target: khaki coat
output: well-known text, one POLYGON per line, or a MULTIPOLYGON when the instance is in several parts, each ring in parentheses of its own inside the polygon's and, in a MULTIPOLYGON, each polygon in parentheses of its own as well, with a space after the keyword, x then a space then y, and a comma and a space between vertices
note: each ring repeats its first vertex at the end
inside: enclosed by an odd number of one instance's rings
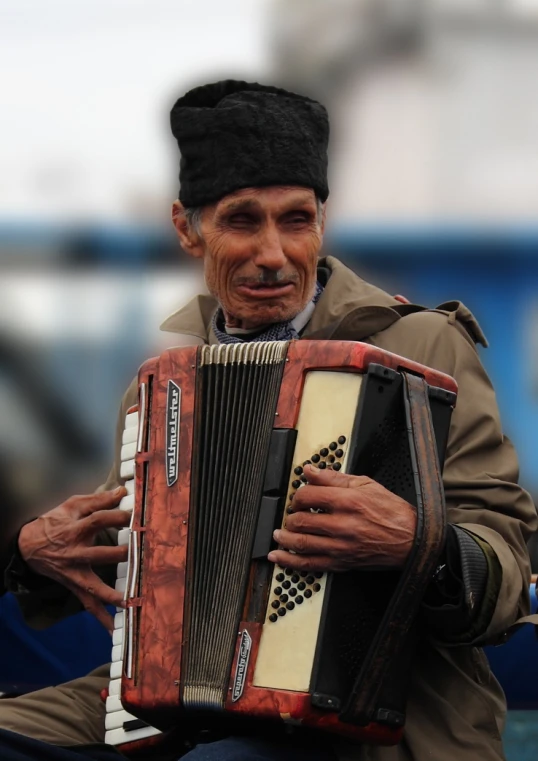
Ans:
MULTIPOLYGON (((493 388, 479 360, 475 343, 487 344, 480 327, 467 308, 455 301, 434 310, 424 310, 401 304, 391 296, 359 278, 335 258, 328 257, 320 263, 333 271, 304 334, 304 338, 328 337, 368 342, 454 376, 460 389, 451 425, 443 477, 449 521, 465 528, 479 541, 488 558, 489 582, 481 610, 476 611, 474 629, 457 639, 424 633, 424 641, 415 663, 409 697, 407 723, 403 742, 395 748, 355 747, 342 743, 338 746, 341 759, 359 761, 492 761, 504 758, 501 739, 505 714, 505 698, 490 670, 481 645, 502 642, 515 621, 528 615, 530 570, 526 542, 538 524, 535 508, 529 495, 518 484, 518 462, 511 442, 503 435, 493 388)), ((169 345, 216 343, 210 325, 215 303, 211 297, 201 295, 167 319, 161 328, 175 334, 169 345)), ((31 594, 20 600, 27 620, 40 628, 76 609, 76 603, 62 596, 31 594)), ((69 733, 70 743, 50 729, 50 721, 39 723, 36 715, 26 714, 27 733, 62 745, 88 741, 89 730, 79 736, 69 733)), ((71 709, 82 722, 90 722, 98 696, 95 686, 89 692, 87 682, 76 700, 70 687, 71 709)), ((122 402, 118 430, 122 429, 126 409, 136 402, 136 382, 132 383, 122 402)), ((104 488, 114 488, 120 481, 117 458, 104 488)), ((21 706, 8 728, 21 732, 25 713, 21 706)), ((93 742, 103 736, 94 719, 91 735, 93 742)), ((58 708, 65 704, 64 693, 57 696, 58 708)), ((47 689, 45 697, 54 703, 53 692, 47 689)), ((101 542, 113 542, 115 537, 104 535, 101 542)), ((0 705, 0 726, 6 726, 3 713, 0 705)))

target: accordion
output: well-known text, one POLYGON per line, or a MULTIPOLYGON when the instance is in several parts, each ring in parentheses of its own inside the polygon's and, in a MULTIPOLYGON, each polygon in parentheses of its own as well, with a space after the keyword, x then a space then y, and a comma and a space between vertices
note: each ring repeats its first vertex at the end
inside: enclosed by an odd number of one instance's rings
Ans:
POLYGON ((121 474, 129 493, 120 506, 133 512, 130 527, 119 531, 119 543, 128 545, 128 561, 119 565, 116 588, 124 591, 127 607, 116 614, 106 725, 106 742, 121 746, 190 722, 271 721, 335 733, 358 742, 391 745, 401 740, 421 599, 432 576, 443 545, 445 526, 444 499, 440 474, 457 387, 453 378, 365 343, 303 340, 178 348, 146 362, 139 371, 139 404, 128 412, 123 442, 121 474), (269 562, 266 555, 274 548, 273 529, 284 526, 296 493, 306 481, 302 468, 308 464, 372 478, 417 508, 417 535, 409 558, 402 569, 369 569, 340 573, 298 572, 269 562))

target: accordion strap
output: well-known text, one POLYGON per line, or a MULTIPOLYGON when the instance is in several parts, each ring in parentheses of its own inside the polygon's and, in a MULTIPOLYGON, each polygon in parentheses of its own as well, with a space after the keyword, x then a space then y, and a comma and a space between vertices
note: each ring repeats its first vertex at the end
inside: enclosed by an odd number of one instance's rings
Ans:
POLYGON ((435 436, 430 409, 427 383, 421 377, 402 371, 405 411, 411 460, 417 498, 417 524, 413 547, 407 560, 375 641, 364 666, 357 678, 341 717, 345 721, 360 724, 373 720, 390 722, 394 717, 376 703, 392 661, 401 657, 406 648, 408 636, 444 545, 446 526, 444 494, 435 436), (372 716, 374 705, 376 709, 372 716))

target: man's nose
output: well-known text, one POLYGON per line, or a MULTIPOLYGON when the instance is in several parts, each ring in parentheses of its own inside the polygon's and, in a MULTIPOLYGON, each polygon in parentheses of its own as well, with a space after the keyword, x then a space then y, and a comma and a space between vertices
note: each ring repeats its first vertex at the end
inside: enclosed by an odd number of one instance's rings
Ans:
POLYGON ((276 228, 266 229, 260 236, 253 262, 259 267, 274 271, 281 270, 288 260, 284 252, 280 236, 276 228))

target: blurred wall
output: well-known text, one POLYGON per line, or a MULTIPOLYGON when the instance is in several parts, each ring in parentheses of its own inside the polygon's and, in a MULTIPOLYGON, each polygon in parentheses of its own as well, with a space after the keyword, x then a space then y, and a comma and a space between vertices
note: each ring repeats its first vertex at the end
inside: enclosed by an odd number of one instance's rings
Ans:
POLYGON ((231 76, 277 81, 320 97, 330 109, 332 120, 331 195, 329 201, 329 241, 342 243, 350 265, 385 287, 429 304, 461 296, 486 326, 493 349, 484 358, 500 394, 506 424, 524 455, 526 483, 538 493, 531 448, 536 446, 535 425, 524 421, 525 410, 536 403, 534 354, 537 341, 535 243, 524 257, 493 256, 489 231, 508 228, 532 230, 538 205, 538 115, 534 87, 538 62, 538 17, 531 2, 423 2, 419 0, 210 0, 154 0, 48 1, 46 14, 38 0, 14 0, 0 4, 0 67, 9 74, 3 95, 0 158, 0 462, 14 491, 28 500, 52 501, 75 490, 92 489, 104 478, 109 464, 118 401, 141 361, 171 341, 157 329, 164 317, 202 287, 197 273, 187 269, 170 228, 169 207, 177 193, 178 161, 168 129, 168 111, 176 96, 203 79, 231 76), (458 243, 439 261, 439 249, 448 234, 462 227, 490 243, 479 248, 458 243), (405 247, 406 234, 426 229, 432 231, 431 246, 417 259, 415 247, 405 247), (504 356, 516 358, 520 412, 514 402, 504 356), (518 313, 516 321, 491 320, 498 303, 518 313), (391 235, 391 256, 370 245, 372 230, 378 240, 391 235))

